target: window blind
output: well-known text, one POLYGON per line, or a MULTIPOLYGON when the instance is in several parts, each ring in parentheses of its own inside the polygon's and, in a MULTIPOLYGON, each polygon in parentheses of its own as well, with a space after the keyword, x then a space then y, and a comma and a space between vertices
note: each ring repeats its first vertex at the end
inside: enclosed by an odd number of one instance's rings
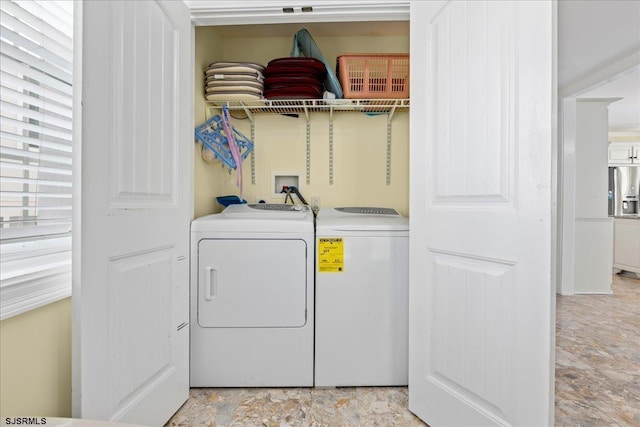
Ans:
POLYGON ((3 1, 0 4, 0 228, 0 318, 5 318, 69 295, 71 290, 72 146, 73 1, 3 1))

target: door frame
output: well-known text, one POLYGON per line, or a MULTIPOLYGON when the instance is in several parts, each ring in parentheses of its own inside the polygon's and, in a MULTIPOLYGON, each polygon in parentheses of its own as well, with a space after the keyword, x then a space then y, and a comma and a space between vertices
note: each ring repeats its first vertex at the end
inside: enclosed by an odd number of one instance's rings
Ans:
MULTIPOLYGON (((357 2, 353 1, 325 13, 316 15, 305 15, 301 13, 274 15, 271 11, 257 8, 258 6, 271 3, 246 1, 227 6, 206 3, 200 8, 195 9, 189 0, 185 1, 192 12, 192 49, 195 49, 195 26, 213 25, 213 26, 237 24, 226 13, 240 12, 241 16, 234 18, 245 24, 269 24, 291 22, 301 23, 310 22, 382 21, 387 20, 410 20, 409 15, 410 0, 396 0, 357 2), (248 11, 254 12, 247 16, 248 11)), ((562 141, 560 133, 562 128, 559 121, 555 134, 559 137, 554 143, 552 161, 552 171, 555 170, 552 193, 557 203, 552 212, 552 224, 556 225, 551 234, 552 273, 559 279, 552 278, 552 284, 557 281, 559 290, 562 265, 562 202, 565 190, 562 185, 562 166, 564 162, 562 141)), ((82 51, 82 38, 78 36, 75 40, 74 89, 74 114, 81 114, 80 104, 82 97, 81 89, 82 75, 76 72, 81 67, 82 57, 77 53, 82 51)), ((81 146, 77 143, 74 147, 74 160, 80 171, 82 153, 81 146)), ((74 210, 73 218, 76 231, 81 229, 82 219, 79 210, 74 210)), ((74 289, 79 286, 80 266, 74 263, 73 267, 74 289)), ((81 195, 81 183, 78 178, 74 183, 74 196, 79 204, 81 195)), ((74 19, 74 34, 82 34, 82 19, 74 19)), ((76 232, 74 236, 74 248, 80 251, 80 233, 76 232)), ((74 129, 74 140, 78 141, 82 131, 79 126, 74 129)), ((82 15, 82 2, 76 2, 75 13, 82 15)), ((619 69, 615 72, 599 76, 600 81, 622 71, 619 69)), ((562 99, 570 95, 561 92, 556 107, 561 106, 562 99)), ((193 176, 194 168, 192 159, 189 170, 184 172, 193 176)), ((194 64, 192 60, 189 66, 191 70, 190 76, 194 75, 194 64)), ((551 330, 552 346, 555 346, 555 332, 551 330)), ((318 5, 331 5, 329 1, 317 1, 318 5)), ((635 55, 635 64, 640 64, 640 55, 635 55)), ((74 334, 78 333, 75 329, 80 326, 74 324, 74 334)), ((579 90, 573 87, 567 88, 574 90, 573 94, 579 90)), ((191 189, 193 193, 193 178, 191 178, 191 189)), ((554 30, 557 40, 557 26, 554 30)), ((551 395, 553 405, 553 389, 551 395)), ((80 398, 76 394, 73 399, 80 398)), ((73 376, 78 377, 75 371, 73 376)), ((556 110, 561 114, 561 109, 556 110)), ((78 345, 73 343, 74 348, 78 345)), ((193 201, 191 208, 193 212, 193 201)), ((193 111, 191 117, 193 121, 193 111)))
MULTIPOLYGON (((374 21, 403 20, 410 22, 410 0, 371 0, 363 2, 348 1, 333 9, 331 1, 318 0, 314 3, 318 6, 313 14, 306 15, 296 8, 295 13, 279 14, 280 7, 269 1, 238 1, 231 5, 209 2, 197 3, 185 0, 188 6, 192 6, 192 26, 208 26, 292 23, 374 21)), ((559 118, 559 91, 554 93, 554 104, 551 111, 555 118, 553 130, 551 168, 552 175, 551 190, 552 203, 551 222, 551 240, 549 244, 551 248, 551 286, 549 291, 552 296, 551 348, 555 348, 555 293, 560 281, 562 246, 561 228, 562 224, 561 206, 562 196, 561 177, 562 149, 560 135, 561 129, 559 118)), ((556 42, 556 47, 553 53, 557 65, 557 5, 554 9, 553 37, 556 42)), ((555 369, 551 371, 550 408, 554 408, 555 369)), ((554 67, 553 81, 557 84, 557 67, 554 67)), ((552 353, 552 366, 555 367, 555 358, 552 353)), ((549 423, 553 425, 553 409, 549 423)))
POLYGON ((556 293, 562 295, 574 295, 575 229, 575 176, 576 172, 575 137, 575 104, 579 96, 602 85, 617 79, 626 73, 640 66, 640 52, 635 52, 615 62, 604 66, 594 71, 583 79, 558 90, 558 97, 557 160, 557 202, 556 239, 556 293))

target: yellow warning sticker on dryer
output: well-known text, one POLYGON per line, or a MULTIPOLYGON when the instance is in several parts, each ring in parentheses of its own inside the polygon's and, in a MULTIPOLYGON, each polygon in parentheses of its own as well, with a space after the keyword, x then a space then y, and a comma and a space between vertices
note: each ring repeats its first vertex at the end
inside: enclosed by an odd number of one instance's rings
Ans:
POLYGON ((343 238, 318 238, 317 245, 318 243, 318 272, 344 272, 344 251, 343 238))

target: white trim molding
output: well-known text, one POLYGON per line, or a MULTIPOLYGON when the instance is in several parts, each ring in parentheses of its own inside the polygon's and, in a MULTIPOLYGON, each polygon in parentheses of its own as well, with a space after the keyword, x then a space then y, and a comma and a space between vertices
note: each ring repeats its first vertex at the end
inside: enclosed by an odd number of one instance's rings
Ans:
POLYGON ((71 296, 71 276, 70 267, 67 262, 67 265, 62 265, 54 275, 50 270, 45 276, 40 276, 36 275, 28 280, 23 277, 11 283, 3 283, 0 293, 0 321, 26 312, 71 296))
POLYGON ((578 96, 597 87, 607 83, 632 70, 640 64, 640 50, 636 50, 623 56, 617 60, 608 62, 599 68, 589 71, 584 77, 577 80, 572 83, 559 88, 559 98, 561 99, 573 96, 578 96))
POLYGON ((243 1, 223 2, 211 0, 185 0, 185 4, 190 8, 192 23, 197 26, 220 25, 261 24, 325 22, 386 21, 409 21, 409 0, 378 0, 360 1, 356 0, 341 2, 322 0, 313 0, 302 2, 298 0, 258 1, 243 1))

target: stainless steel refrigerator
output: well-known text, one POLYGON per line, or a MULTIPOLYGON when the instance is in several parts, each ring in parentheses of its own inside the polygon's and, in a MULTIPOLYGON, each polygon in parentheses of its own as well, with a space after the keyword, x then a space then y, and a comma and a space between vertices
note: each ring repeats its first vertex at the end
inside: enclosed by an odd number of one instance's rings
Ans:
POLYGON ((609 167, 609 189, 608 200, 609 198, 608 213, 611 216, 638 215, 639 212, 640 166, 621 166, 619 167, 609 167))

